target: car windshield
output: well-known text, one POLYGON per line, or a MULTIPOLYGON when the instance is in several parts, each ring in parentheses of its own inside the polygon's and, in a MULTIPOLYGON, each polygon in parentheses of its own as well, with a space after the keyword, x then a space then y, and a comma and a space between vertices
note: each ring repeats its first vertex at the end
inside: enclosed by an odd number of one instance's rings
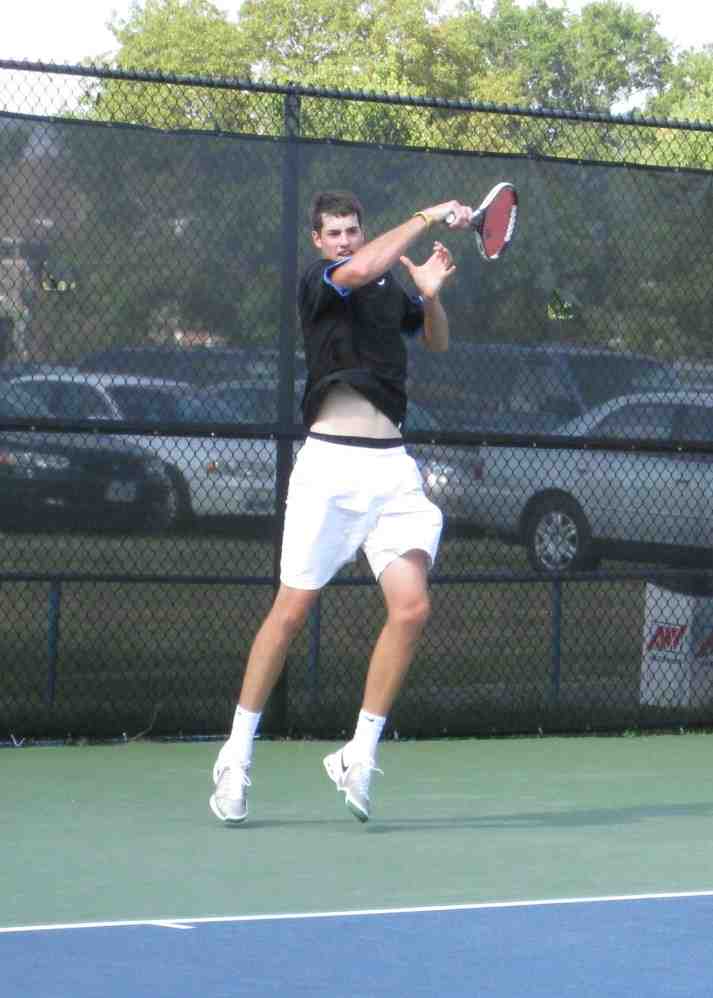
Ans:
POLYGON ((17 384, 4 384, 0 390, 0 418, 7 419, 30 418, 52 418, 52 413, 42 401, 26 391, 17 384))
POLYGON ((451 358, 447 353, 443 354, 443 377, 466 388, 472 404, 479 409, 499 409, 510 395, 518 367, 518 355, 497 350, 483 349, 461 357, 457 351, 451 358))
POLYGON ((571 356, 569 361, 587 407, 591 408, 618 396, 644 392, 661 392, 677 390, 681 387, 675 371, 658 362, 636 357, 593 355, 571 356))
POLYGON ((141 421, 145 420, 169 422, 178 422, 181 418, 178 411, 178 403, 180 396, 164 388, 140 385, 117 385, 106 385, 107 390, 115 400, 121 412, 122 417, 130 421, 141 421))

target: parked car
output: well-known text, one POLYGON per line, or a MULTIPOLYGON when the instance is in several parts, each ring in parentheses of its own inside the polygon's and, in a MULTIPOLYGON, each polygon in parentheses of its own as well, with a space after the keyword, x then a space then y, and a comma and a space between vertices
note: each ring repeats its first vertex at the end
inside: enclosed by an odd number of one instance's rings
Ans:
MULTIPOLYGON (((479 448, 470 502, 474 523, 525 546, 530 564, 542 574, 593 568, 604 554, 617 558, 676 564, 687 560, 710 562, 713 539, 713 455, 676 449, 656 451, 642 449, 620 450, 493 447, 479 448)), ((696 392, 658 392, 631 395, 611 400, 561 428, 561 435, 572 438, 650 439, 663 442, 682 440, 713 444, 713 395, 696 392)))
MULTIPOLYGON (((221 381, 206 387, 204 395, 220 400, 230 407, 234 421, 249 423, 275 422, 278 418, 279 408, 279 387, 276 379, 261 381, 253 379, 236 379, 221 381)), ((293 417, 296 424, 301 425, 302 421, 300 405, 305 383, 300 381, 295 385, 293 417)))
MULTIPOLYGON (((162 529, 170 520, 168 479, 162 462, 138 447, 119 440, 71 433, 49 433, 6 430, 0 434, 0 507, 3 527, 21 526, 39 529, 64 525, 105 529, 113 528, 162 529)), ((0 418, 3 422, 40 417, 50 418, 52 414, 18 386, 0 382, 0 418)))
MULTIPOLYGON (((410 444, 408 448, 418 465, 423 479, 425 492, 449 519, 461 521, 469 517, 469 483, 472 478, 473 450, 465 447, 448 447, 432 444, 410 444)), ((256 387, 254 383, 233 381, 216 384, 206 390, 206 394, 220 400, 229 407, 235 422, 256 423, 276 421, 278 413, 278 389, 276 383, 270 387, 256 387)), ((404 427, 404 431, 439 432, 441 428, 435 417, 422 406, 409 401, 404 427)), ((295 385, 294 407, 293 416, 295 424, 302 425, 300 405, 305 383, 298 381, 295 385)))
POLYGON ((148 430, 157 426, 186 427, 186 432, 166 435, 148 433, 126 438, 163 460, 170 482, 170 496, 173 523, 195 516, 231 516, 273 512, 275 496, 275 465, 269 441, 219 438, 190 435, 189 428, 196 425, 217 425, 235 422, 233 414, 220 400, 200 393, 193 386, 169 380, 109 374, 94 374, 58 369, 54 374, 26 375, 14 381, 56 417, 68 420, 110 420, 146 424, 148 430))
POLYGON ((527 433, 552 433, 564 424, 608 400, 636 392, 681 390, 685 387, 673 365, 643 354, 590 347, 555 344, 470 343, 454 340, 447 353, 434 355, 413 347, 409 363, 412 376, 412 397, 428 406, 445 430, 527 433))
MULTIPOLYGON (((277 348, 265 347, 216 347, 196 346, 183 348, 167 345, 145 345, 141 346, 116 346, 85 355, 79 365, 80 370, 89 373, 110 373, 169 379, 202 386, 229 379, 276 379, 279 368, 279 354, 277 348)), ((299 352, 295 359, 298 367, 302 364, 302 356, 299 352)))

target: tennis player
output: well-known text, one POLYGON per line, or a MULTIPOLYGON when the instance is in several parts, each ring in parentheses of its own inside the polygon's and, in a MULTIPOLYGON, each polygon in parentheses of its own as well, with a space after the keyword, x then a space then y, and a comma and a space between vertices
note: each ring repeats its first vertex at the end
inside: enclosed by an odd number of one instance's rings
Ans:
POLYGON ((446 351, 450 329, 439 293, 455 270, 450 252, 436 240, 427 259, 418 266, 405 254, 407 248, 453 212, 450 228, 466 229, 474 211, 454 200, 420 210, 398 226, 367 242, 361 202, 350 192, 320 192, 312 199, 311 240, 321 256, 305 270, 299 285, 298 300, 308 373, 301 409, 309 435, 299 453, 289 482, 281 560, 281 583, 272 606, 256 635, 249 655, 231 733, 219 753, 213 772, 215 789, 209 804, 220 821, 237 824, 246 818, 253 744, 264 706, 283 669, 289 646, 304 624, 323 587, 362 548, 384 595, 387 617, 370 659, 361 708, 351 741, 324 759, 325 770, 357 820, 368 821, 370 780, 376 768, 377 748, 386 720, 407 673, 430 610, 426 576, 435 559, 442 527, 442 512, 425 497, 417 465, 405 450, 400 430, 407 411, 405 335, 416 335, 430 351, 446 351), (411 298, 398 282, 392 270, 399 262, 407 269, 419 294, 411 298))

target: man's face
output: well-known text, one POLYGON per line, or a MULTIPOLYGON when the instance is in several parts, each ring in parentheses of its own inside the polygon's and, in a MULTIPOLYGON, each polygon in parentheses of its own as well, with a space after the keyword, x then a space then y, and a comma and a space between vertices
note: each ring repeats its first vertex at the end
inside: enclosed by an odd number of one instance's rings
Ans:
POLYGON ((319 250, 323 258, 329 260, 336 260, 353 255, 365 241, 364 231, 360 225, 356 213, 344 216, 335 216, 322 212, 322 231, 313 230, 312 237, 314 244, 319 250))

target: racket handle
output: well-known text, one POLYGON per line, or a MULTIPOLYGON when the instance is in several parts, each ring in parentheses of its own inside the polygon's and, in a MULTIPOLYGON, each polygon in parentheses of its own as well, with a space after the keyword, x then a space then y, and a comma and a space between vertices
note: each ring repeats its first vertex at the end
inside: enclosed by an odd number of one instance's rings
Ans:
MULTIPOLYGON (((472 228, 476 227, 482 215, 482 211, 478 210, 473 213, 469 223, 472 228)), ((456 216, 455 212, 450 212, 444 220, 446 225, 449 226, 455 221, 456 216)))

